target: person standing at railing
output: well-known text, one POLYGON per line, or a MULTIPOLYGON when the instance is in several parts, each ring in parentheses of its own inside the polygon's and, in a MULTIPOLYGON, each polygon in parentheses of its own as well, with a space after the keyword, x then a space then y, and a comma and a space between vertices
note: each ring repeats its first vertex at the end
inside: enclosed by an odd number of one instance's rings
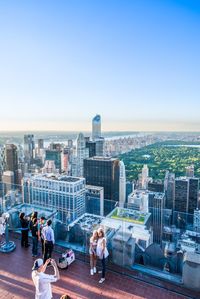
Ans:
POLYGON ((90 245, 89 249, 90 259, 90 274, 93 275, 96 273, 97 254, 96 250, 97 250, 98 233, 96 229, 95 231, 94 229, 92 237, 90 239, 90 245))
POLYGON ((106 244, 106 240, 104 230, 101 228, 98 229, 98 234, 97 251, 97 255, 100 260, 101 260, 102 266, 102 277, 99 282, 99 283, 103 283, 105 281, 106 263, 106 259, 108 256, 109 255, 106 244))
POLYGON ((28 241, 28 236, 29 226, 29 222, 27 218, 26 220, 25 214, 26 213, 22 212, 19 217, 20 218, 21 228, 21 246, 27 248, 29 246, 28 241))
POLYGON ((3 237, 5 234, 5 221, 4 217, 0 217, 0 246, 2 242, 3 244, 3 237))
POLYGON ((42 230, 42 234, 44 238, 44 264, 49 257, 50 259, 52 254, 54 243, 55 243, 54 232, 52 228, 51 227, 52 221, 48 219, 47 224, 42 230))
POLYGON ((30 230, 32 230, 33 222, 35 218, 38 219, 38 212, 34 211, 31 216, 29 226, 30 230))
POLYGON ((32 243, 33 241, 32 250, 32 257, 37 257, 38 255, 38 222, 37 218, 34 218, 32 221, 32 227, 31 231, 32 235, 32 243))
POLYGON ((44 237, 42 233, 43 228, 46 226, 46 220, 44 216, 43 215, 40 219, 39 223, 38 224, 38 240, 41 241, 42 252, 42 256, 44 253, 44 237))

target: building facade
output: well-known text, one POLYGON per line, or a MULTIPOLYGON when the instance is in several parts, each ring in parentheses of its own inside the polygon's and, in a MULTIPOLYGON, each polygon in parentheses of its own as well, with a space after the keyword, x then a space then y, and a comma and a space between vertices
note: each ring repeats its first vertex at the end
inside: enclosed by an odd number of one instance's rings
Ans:
POLYGON ((28 135, 24 135, 24 157, 25 163, 28 163, 30 165, 32 161, 33 157, 34 150, 35 148, 34 135, 30 134, 28 135))
POLYGON ((102 187, 87 185, 86 186, 86 213, 94 214, 95 215, 104 216, 104 188, 102 187))
POLYGON ((5 151, 5 155, 6 171, 10 171, 13 172, 14 176, 14 184, 17 185, 19 184, 18 175, 18 159, 17 146, 16 146, 13 144, 6 144, 5 151))
POLYGON ((92 139, 95 140, 101 137, 101 117, 100 115, 96 115, 92 120, 92 139))
POLYGON ((84 176, 86 180, 86 184, 95 186, 104 187, 104 199, 105 197, 104 206, 104 211, 105 215, 109 213, 113 208, 117 204, 119 204, 119 195, 120 189, 119 191, 120 179, 120 163, 119 159, 111 158, 96 157, 92 157, 84 160, 84 176))
POLYGON ((80 178, 70 177, 63 175, 54 176, 46 174, 23 178, 23 197, 24 203, 28 203, 38 205, 43 207, 54 208, 58 211, 58 217, 63 223, 67 224, 73 221, 85 213, 85 178, 80 178))

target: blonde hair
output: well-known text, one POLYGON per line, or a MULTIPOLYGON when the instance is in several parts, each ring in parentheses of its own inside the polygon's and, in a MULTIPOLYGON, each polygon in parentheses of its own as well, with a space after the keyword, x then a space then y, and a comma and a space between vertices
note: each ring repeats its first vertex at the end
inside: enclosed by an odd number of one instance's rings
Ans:
POLYGON ((99 233, 97 234, 101 233, 103 238, 105 237, 105 233, 103 229, 103 228, 100 227, 97 232, 99 233))
POLYGON ((90 239, 91 240, 93 241, 95 238, 98 239, 98 231, 96 230, 94 230, 90 239), (95 237, 95 235, 96 235, 96 236, 95 237))

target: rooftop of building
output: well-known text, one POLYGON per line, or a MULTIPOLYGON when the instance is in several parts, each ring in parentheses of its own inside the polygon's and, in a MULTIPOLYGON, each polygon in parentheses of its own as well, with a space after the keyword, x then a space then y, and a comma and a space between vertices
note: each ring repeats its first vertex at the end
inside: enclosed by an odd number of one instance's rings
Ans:
POLYGON ((145 213, 140 211, 129 209, 116 207, 107 217, 108 218, 109 218, 121 221, 123 220, 123 221, 139 225, 145 225, 151 215, 150 213, 145 213))
MULTIPOLYGON (((166 298, 170 299, 199 298, 197 294, 172 284, 157 280, 153 278, 149 281, 144 278, 143 280, 137 276, 135 271, 135 278, 117 273, 118 269, 107 272, 105 284, 101 285, 98 282, 99 278, 98 274, 91 277, 89 273, 89 264, 77 256, 77 258, 75 262, 69 266, 68 270, 64 270, 60 271, 61 279, 52 285, 54 299, 59 299, 64 294, 68 294, 73 299, 113 299, 162 299, 166 298)), ((12 237, 17 246, 15 251, 9 254, 0 253, 0 259, 1 263, 0 272, 0 299, 20 299, 25 298, 30 299, 34 299, 35 291, 31 277, 31 269, 34 261, 31 256, 31 248, 27 249, 21 249, 19 240, 14 237, 12 237)), ((59 255, 54 253, 54 258, 58 259, 59 255)), ((50 266, 47 272, 51 273, 52 270, 50 266)))
POLYGON ((101 221, 105 218, 97 215, 86 213, 84 214, 78 218, 73 222, 69 225, 69 228, 73 227, 75 224, 79 224, 80 225, 82 230, 89 231, 90 231, 95 228, 95 227, 100 225, 101 221))
POLYGON ((39 179, 44 179, 57 181, 61 181, 70 183, 74 183, 79 181, 83 181, 85 179, 83 178, 75 177, 63 175, 50 173, 45 173, 41 174, 33 175, 32 178, 39 179))
POLYGON ((117 158, 109 157, 97 156, 93 156, 95 157, 91 157, 84 160, 100 161, 104 161, 107 162, 119 160, 117 158))
POLYGON ((103 187, 96 186, 90 185, 86 185, 86 189, 90 190, 101 191, 105 188, 103 187))
POLYGON ((175 181, 186 181, 187 182, 191 180, 198 180, 200 179, 196 177, 192 177, 182 176, 181 177, 177 177, 176 176, 175 181))

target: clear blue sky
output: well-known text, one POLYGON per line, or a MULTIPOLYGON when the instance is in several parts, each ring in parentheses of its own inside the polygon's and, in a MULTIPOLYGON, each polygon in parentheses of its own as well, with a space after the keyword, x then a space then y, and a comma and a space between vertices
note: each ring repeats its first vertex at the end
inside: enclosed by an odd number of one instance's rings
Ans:
POLYGON ((98 0, 32 1, 0 0, 0 130, 25 129, 44 129, 89 130, 91 118, 97 113, 102 114, 103 130, 129 130, 162 129, 183 129, 200 130, 200 1, 168 0, 98 0))

